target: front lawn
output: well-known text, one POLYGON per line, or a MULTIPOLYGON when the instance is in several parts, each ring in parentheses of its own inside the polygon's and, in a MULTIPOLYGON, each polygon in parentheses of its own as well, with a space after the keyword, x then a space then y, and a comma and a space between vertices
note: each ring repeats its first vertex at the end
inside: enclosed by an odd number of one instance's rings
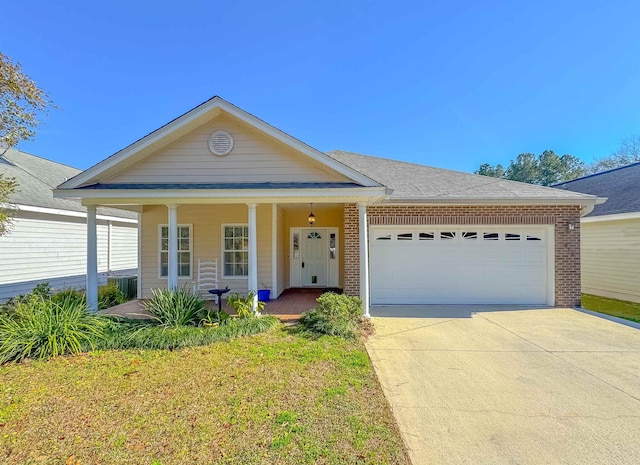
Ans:
POLYGON ((640 322, 640 303, 637 303, 598 296, 594 295, 584 294, 582 296, 582 307, 586 309, 595 311, 613 316, 630 320, 636 322, 640 322))
POLYGON ((329 337, 311 338, 290 331, 278 330, 228 342, 172 351, 160 350, 97 351, 81 355, 0 366, 0 463, 139 464, 155 465, 190 464, 263 464, 336 463, 405 464, 409 463, 391 413, 361 341, 329 337))

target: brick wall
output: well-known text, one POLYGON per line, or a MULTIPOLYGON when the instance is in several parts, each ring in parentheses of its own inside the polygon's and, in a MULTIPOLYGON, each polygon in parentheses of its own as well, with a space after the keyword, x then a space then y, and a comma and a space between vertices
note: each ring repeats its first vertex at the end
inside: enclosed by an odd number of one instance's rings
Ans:
MULTIPOLYGON (((369 225, 496 225, 500 224, 517 225, 555 225, 555 306, 576 306, 580 304, 581 289, 580 284, 580 208, 576 206, 524 206, 375 206, 367 208, 369 225), (573 223, 576 229, 569 231, 569 223, 573 223)), ((359 295, 359 242, 358 209, 356 204, 346 204, 344 210, 344 292, 350 295, 359 295)))

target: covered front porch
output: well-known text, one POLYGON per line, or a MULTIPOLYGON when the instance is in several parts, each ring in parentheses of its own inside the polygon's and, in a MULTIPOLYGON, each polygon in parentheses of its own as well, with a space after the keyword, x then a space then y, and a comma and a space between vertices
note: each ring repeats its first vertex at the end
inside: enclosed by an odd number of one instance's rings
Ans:
MULTIPOLYGON (((366 202, 357 204, 329 201, 303 202, 299 199, 289 199, 281 203, 169 203, 162 206, 156 203, 135 206, 139 213, 139 238, 138 299, 150 299, 153 289, 170 288, 192 289, 208 295, 200 285, 200 263, 216 263, 215 288, 230 288, 230 293, 246 294, 252 292, 256 306, 258 291, 269 291, 271 301, 265 313, 280 315, 297 315, 312 308, 321 289, 329 288, 342 290, 356 277, 359 282, 359 294, 365 304, 364 314, 369 315, 368 296, 368 242, 366 238, 366 202), (358 221, 363 226, 354 232, 352 219, 345 232, 345 215, 352 217, 357 211, 358 221), (291 289, 317 291, 308 293, 286 293, 291 289), (353 276, 354 263, 359 275, 353 276)), ((97 283, 92 257, 96 252, 92 214, 96 207, 91 204, 88 208, 88 247, 87 298, 92 309, 97 307, 97 283)), ((123 311, 130 314, 140 311, 132 304, 123 311)))
MULTIPOLYGON (((320 289, 299 288, 295 289, 288 289, 281 293, 279 297, 266 303, 263 314, 275 316, 285 323, 297 321, 303 313, 314 308, 316 304, 316 300, 323 292, 330 291, 340 291, 333 289, 320 289)), ((144 309, 144 299, 136 299, 131 301, 118 305, 102 311, 100 314, 132 319, 147 319, 152 316, 144 309)), ((223 298, 222 306, 222 310, 227 313, 232 315, 235 313, 230 305, 229 306, 223 298)), ((217 309, 218 305, 213 301, 208 301, 208 306, 212 309, 217 309)))

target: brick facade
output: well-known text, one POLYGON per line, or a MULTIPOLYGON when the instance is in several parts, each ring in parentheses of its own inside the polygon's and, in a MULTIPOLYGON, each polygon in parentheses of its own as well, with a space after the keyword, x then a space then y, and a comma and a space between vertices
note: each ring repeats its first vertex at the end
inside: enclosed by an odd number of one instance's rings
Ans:
MULTIPOLYGON (((367 208, 368 220, 369 225, 497 225, 501 224, 514 225, 555 225, 555 306, 570 307, 580 305, 581 290, 580 281, 580 208, 576 206, 524 206, 375 206, 367 208), (569 223, 574 224, 574 230, 569 230, 569 223)), ((351 295, 359 295, 359 242, 358 207, 354 204, 346 204, 344 210, 344 293, 351 295)))

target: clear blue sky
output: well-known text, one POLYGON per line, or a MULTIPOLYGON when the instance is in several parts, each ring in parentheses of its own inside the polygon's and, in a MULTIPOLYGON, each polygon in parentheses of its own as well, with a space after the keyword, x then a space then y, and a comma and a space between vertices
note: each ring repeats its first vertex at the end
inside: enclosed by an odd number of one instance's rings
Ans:
POLYGON ((471 172, 483 162, 506 163, 523 151, 539 153, 545 149, 577 155, 587 161, 610 154, 624 138, 640 132, 640 2, 636 1, 417 1, 179 1, 22 1, 4 2, 0 50, 23 65, 24 71, 48 92, 60 109, 52 112, 34 142, 21 144, 20 149, 83 169, 90 166, 216 94, 322 151, 341 149, 471 172))

